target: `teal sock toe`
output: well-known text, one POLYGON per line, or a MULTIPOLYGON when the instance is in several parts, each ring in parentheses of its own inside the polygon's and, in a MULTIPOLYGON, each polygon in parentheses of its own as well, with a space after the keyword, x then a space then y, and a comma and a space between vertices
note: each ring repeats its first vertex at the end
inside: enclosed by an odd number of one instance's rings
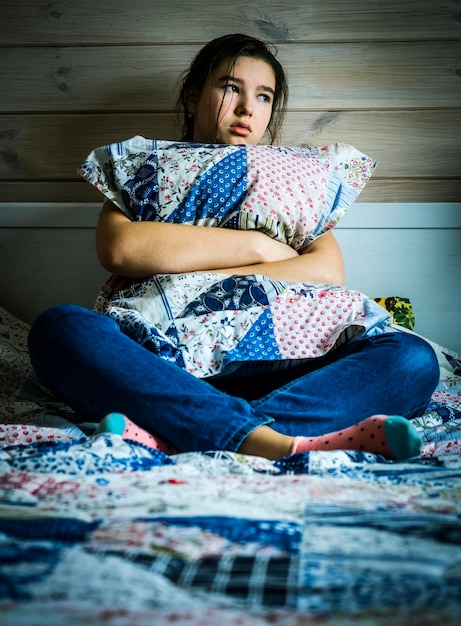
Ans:
POLYGON ((119 413, 110 413, 103 419, 96 430, 94 434, 110 433, 113 434, 122 435, 125 429, 125 418, 123 414, 119 413))
POLYGON ((419 455, 421 451, 422 439, 412 424, 406 418, 395 415, 388 418, 384 424, 384 430, 387 440, 389 448, 393 456, 396 460, 414 457, 419 455))

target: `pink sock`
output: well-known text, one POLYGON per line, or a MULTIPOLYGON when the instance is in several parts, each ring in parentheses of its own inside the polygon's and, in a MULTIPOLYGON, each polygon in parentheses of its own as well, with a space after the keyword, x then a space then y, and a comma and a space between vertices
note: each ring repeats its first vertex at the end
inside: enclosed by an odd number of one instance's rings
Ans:
POLYGON ((373 415, 357 424, 339 431, 316 437, 294 437, 291 453, 306 452, 316 450, 354 450, 379 454, 389 459, 401 459, 419 456, 421 448, 421 438, 410 422, 406 419, 400 416, 373 415))
POLYGON ((124 415, 120 413, 110 413, 102 420, 95 432, 95 434, 109 433, 121 435, 124 440, 131 440, 136 441, 142 444, 170 455, 176 454, 180 451, 158 436, 154 436, 144 429, 138 426, 124 415))

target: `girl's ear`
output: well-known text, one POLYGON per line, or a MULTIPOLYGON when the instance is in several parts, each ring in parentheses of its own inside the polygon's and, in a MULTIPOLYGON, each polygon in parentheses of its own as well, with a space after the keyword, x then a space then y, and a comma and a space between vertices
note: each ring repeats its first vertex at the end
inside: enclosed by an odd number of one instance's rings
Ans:
POLYGON ((187 93, 186 97, 186 101, 187 111, 189 115, 195 115, 197 106, 197 101, 198 99, 195 90, 192 90, 187 93))

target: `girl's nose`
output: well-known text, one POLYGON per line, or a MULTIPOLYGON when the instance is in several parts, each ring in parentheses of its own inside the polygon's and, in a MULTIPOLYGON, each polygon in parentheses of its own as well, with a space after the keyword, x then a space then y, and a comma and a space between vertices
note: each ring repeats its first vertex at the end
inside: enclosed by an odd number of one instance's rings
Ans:
POLYGON ((238 115, 246 115, 251 116, 252 114, 252 108, 248 97, 241 96, 237 104, 236 109, 238 115))

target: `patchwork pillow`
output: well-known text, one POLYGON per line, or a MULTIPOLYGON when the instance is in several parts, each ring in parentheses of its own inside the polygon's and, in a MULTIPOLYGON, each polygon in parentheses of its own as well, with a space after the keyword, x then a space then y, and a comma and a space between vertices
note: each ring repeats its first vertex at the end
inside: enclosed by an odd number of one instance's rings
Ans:
POLYGON ((126 141, 98 148, 91 153, 79 169, 79 173, 125 212, 133 220, 169 222, 243 229, 257 229, 299 250, 335 226, 360 193, 373 173, 376 163, 353 147, 340 143, 322 147, 295 148, 266 145, 217 145, 151 140, 136 136, 126 141))
MULTIPOLYGON (((167 222, 239 229, 258 229, 300 251, 335 226, 369 180, 375 166, 374 161, 351 146, 339 144, 317 148, 297 148, 251 145, 215 145, 149 140, 138 136, 127 141, 98 148, 90 154, 79 170, 82 176, 118 206, 131 220, 167 222)), ((289 366, 304 359, 320 357, 344 341, 363 334, 377 332, 391 320, 389 314, 366 295, 337 286, 272 280, 264 275, 230 275, 208 272, 192 272, 187 274, 157 275, 121 289, 121 281, 116 276, 102 290, 94 308, 114 318, 125 333, 150 350, 201 378, 230 373, 264 371, 289 366)))

